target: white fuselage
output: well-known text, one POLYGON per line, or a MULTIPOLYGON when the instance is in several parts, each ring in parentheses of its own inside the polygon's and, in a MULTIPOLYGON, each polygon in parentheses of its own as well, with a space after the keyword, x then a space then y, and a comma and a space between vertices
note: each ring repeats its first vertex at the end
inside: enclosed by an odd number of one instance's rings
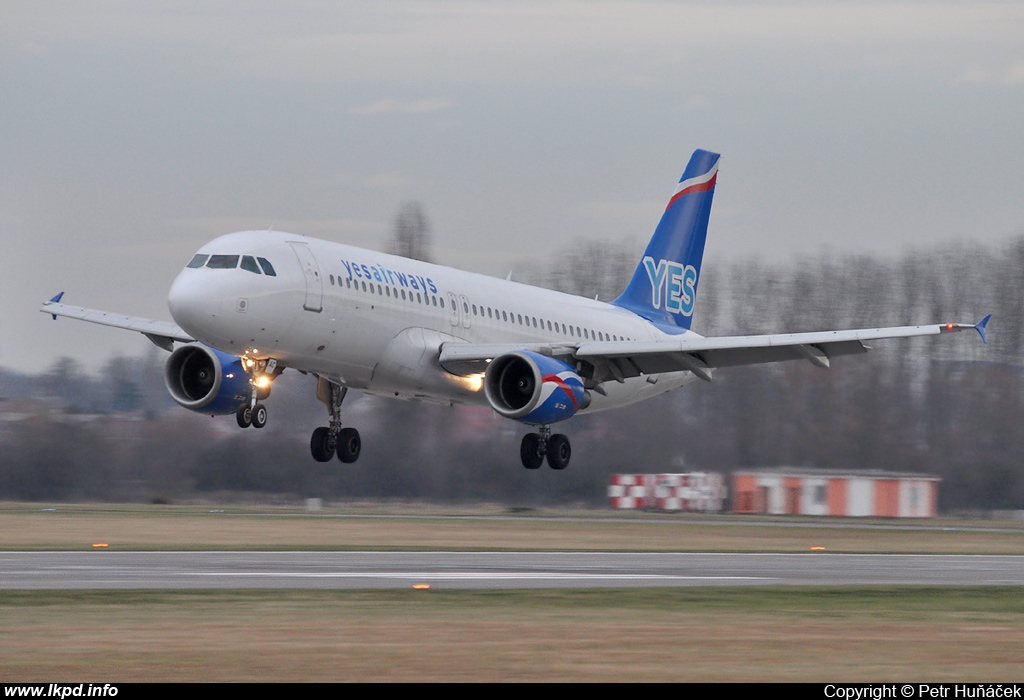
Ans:
MULTIPOLYGON (((170 311, 177 324, 197 340, 224 352, 259 359, 274 359, 286 366, 321 375, 350 388, 375 394, 448 403, 487 404, 480 376, 458 376, 445 371, 438 363, 439 348, 444 342, 491 343, 563 343, 572 346, 591 340, 655 340, 669 337, 646 320, 626 310, 594 300, 358 248, 291 234, 249 231, 221 236, 199 249, 198 254, 262 258, 272 263, 274 276, 240 266, 229 269, 185 268, 174 281, 169 296, 170 311)), ((629 404, 678 387, 694 377, 682 371, 605 383, 606 396, 595 392, 589 411, 629 404)))

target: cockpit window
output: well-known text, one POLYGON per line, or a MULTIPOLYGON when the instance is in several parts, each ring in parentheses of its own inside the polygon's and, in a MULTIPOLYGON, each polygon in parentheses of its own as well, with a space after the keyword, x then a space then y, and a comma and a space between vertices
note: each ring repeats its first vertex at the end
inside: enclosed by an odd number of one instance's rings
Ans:
POLYGON ((196 254, 188 264, 186 268, 199 268, 203 267, 207 260, 208 255, 204 254, 196 254))
POLYGON ((276 272, 270 262, 265 258, 259 256, 258 260, 263 269, 264 273, 269 276, 276 276, 276 272))
POLYGON ((206 267, 217 269, 232 269, 238 267, 239 255, 211 255, 206 267))
POLYGON ((258 266, 255 259, 251 256, 247 255, 242 257, 241 262, 241 268, 248 271, 258 274, 261 274, 258 266))

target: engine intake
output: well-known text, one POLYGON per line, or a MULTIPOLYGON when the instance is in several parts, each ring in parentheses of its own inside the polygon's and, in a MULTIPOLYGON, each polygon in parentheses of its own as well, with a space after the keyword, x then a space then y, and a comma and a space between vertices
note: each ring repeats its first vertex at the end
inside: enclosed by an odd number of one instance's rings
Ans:
POLYGON ((233 413, 250 402, 252 389, 250 374, 245 371, 240 358, 212 349, 198 342, 179 347, 173 351, 165 366, 164 376, 167 389, 173 399, 184 408, 213 415, 233 413))
POLYGON ((544 425, 567 419, 589 404, 589 395, 585 392, 582 380, 573 367, 562 361, 530 351, 517 351, 496 357, 489 364, 485 374, 484 385, 486 397, 494 410, 503 416, 533 425, 544 425))

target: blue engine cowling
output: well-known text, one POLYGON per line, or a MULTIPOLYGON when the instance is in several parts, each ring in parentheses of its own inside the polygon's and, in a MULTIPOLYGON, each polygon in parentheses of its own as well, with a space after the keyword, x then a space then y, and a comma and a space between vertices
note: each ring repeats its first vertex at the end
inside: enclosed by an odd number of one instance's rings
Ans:
POLYGON ((172 398, 180 405, 188 409, 213 415, 233 413, 250 402, 252 389, 251 375, 243 369, 241 358, 215 350, 199 343, 191 343, 175 349, 166 363, 164 375, 166 387, 172 398))
POLYGON ((503 416, 534 425, 545 425, 567 419, 589 404, 589 395, 585 391, 583 382, 572 366, 562 361, 530 351, 517 351, 495 357, 489 364, 484 379, 485 394, 493 409, 503 416))

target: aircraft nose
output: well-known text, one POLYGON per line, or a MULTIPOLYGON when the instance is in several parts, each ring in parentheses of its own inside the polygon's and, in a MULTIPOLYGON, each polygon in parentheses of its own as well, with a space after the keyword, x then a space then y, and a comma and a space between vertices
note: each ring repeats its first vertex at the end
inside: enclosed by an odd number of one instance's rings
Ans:
POLYGON ((172 284, 168 294, 168 305, 172 318, 181 328, 197 339, 205 335, 204 331, 210 324, 210 320, 216 317, 216 299, 205 289, 207 281, 200 277, 201 270, 186 269, 179 274, 172 284))

